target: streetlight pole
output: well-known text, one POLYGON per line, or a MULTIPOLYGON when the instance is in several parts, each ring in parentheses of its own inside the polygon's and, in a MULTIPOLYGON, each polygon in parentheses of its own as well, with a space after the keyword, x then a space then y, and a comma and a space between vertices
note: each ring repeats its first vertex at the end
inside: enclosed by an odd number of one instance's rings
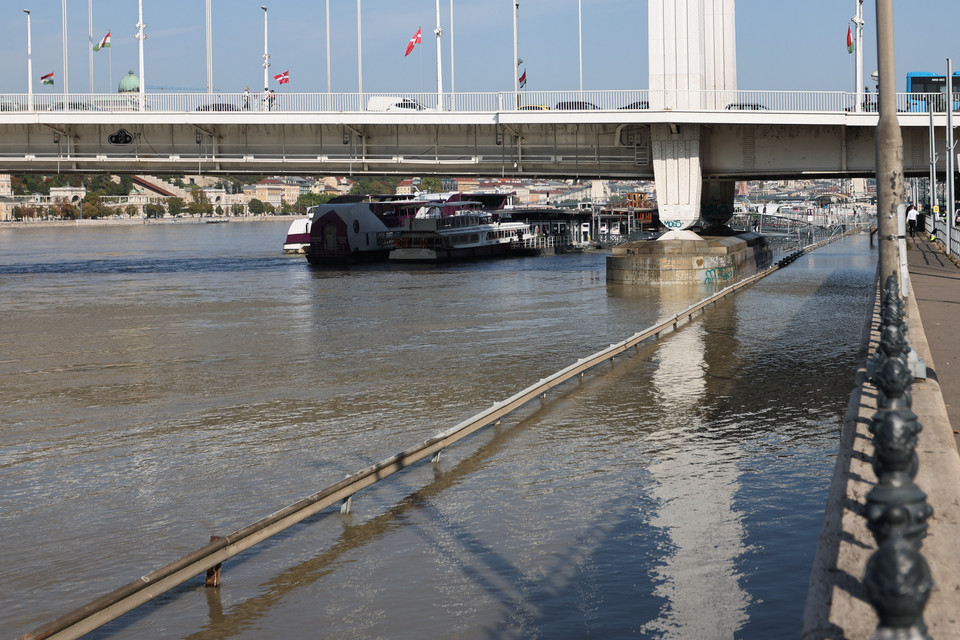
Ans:
POLYGON ((454 15, 453 11, 454 5, 453 0, 450 0, 450 54, 451 78, 451 94, 455 93, 454 74, 454 15))
POLYGON ((331 56, 330 29, 330 0, 326 0, 326 60, 327 82, 327 93, 331 94, 331 56))
POLYGON ((139 108, 142 112, 145 108, 145 89, 144 66, 144 41, 147 37, 144 32, 146 26, 143 21, 142 0, 138 0, 138 22, 137 24, 138 32, 136 36, 139 42, 139 108))
POLYGON ((519 94, 519 81, 517 73, 519 64, 518 43, 518 24, 519 2, 516 0, 511 0, 511 4, 513 5, 513 21, 514 51, 512 69, 514 89, 515 94, 519 94))
POLYGON ((63 46, 62 44, 63 54, 64 90, 64 97, 65 109, 67 102, 67 94, 69 93, 68 74, 68 50, 67 27, 67 17, 66 0, 61 0, 62 6, 62 32, 63 46))
POLYGON ((213 54, 212 43, 212 11, 211 0, 206 0, 206 60, 207 90, 208 94, 213 94, 213 65, 212 58, 213 54))
MULTIPOLYGON (((358 93, 362 95, 362 40, 361 17, 361 0, 357 0, 357 27, 358 59, 358 93)), ((360 96, 361 102, 362 104, 362 96, 360 96)))
POLYGON ((952 60, 947 57, 946 64, 946 96, 947 100, 946 107, 946 137, 945 141, 946 161, 945 203, 947 211, 947 227, 948 231, 947 238, 947 254, 952 256, 952 237, 956 232, 956 222, 955 167, 954 143, 952 115, 953 109, 952 60))
POLYGON ((268 48, 268 28, 267 7, 262 5, 260 6, 264 13, 264 52, 263 56, 264 82, 264 91, 267 91, 269 86, 268 71, 270 66, 268 48))
POLYGON ((33 111, 33 84, 32 59, 31 14, 30 10, 23 10, 27 17, 27 62, 28 84, 28 110, 33 111))
POLYGON ((857 0, 857 7, 856 14, 853 19, 856 26, 856 96, 855 112, 862 111, 863 107, 863 56, 862 52, 863 36, 863 0, 857 0))
POLYGON ((901 279, 899 253, 899 224, 903 216, 903 197, 904 189, 902 136, 897 116, 893 16, 893 0, 876 0, 878 76, 879 82, 879 119, 877 129, 877 188, 878 202, 877 209, 880 262, 880 287, 884 286, 889 275, 895 275, 902 291, 906 291, 901 279))
POLYGON ((583 92, 583 83, 582 60, 582 0, 578 0, 578 32, 579 54, 579 90, 583 92))
POLYGON ((437 109, 443 111, 442 87, 441 40, 443 32, 440 22, 440 0, 436 0, 436 27, 434 31, 436 37, 437 59, 437 109))

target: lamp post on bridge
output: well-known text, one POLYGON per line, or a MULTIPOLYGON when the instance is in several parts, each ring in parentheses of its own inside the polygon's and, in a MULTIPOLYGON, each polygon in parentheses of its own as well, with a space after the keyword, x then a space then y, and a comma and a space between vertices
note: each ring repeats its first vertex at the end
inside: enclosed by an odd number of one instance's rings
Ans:
POLYGON ((28 110, 33 111, 33 97, 32 66, 32 54, 31 31, 31 14, 30 10, 23 10, 27 17, 27 61, 28 83, 28 110))
POLYGON ((263 56, 264 62, 263 61, 264 77, 264 92, 269 88, 268 70, 270 66, 268 48, 268 30, 267 11, 267 7, 262 4, 260 8, 264 11, 264 52, 263 56))

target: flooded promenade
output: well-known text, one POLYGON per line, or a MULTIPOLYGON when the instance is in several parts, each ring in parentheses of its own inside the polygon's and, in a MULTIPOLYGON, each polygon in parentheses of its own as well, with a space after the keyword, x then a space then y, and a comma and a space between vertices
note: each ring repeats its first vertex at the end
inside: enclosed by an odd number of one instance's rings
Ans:
MULTIPOLYGON (((248 225, 187 225, 0 231, 0 331, 10 347, 0 360, 0 380, 5 396, 0 417, 0 550, 6 569, 0 579, 0 626, 18 636, 206 543, 438 432, 577 360, 689 306, 704 291, 659 292, 606 285, 603 252, 422 267, 379 265, 343 270, 310 270, 302 257, 280 255, 286 223, 248 225)), ((450 638, 529 637, 796 637, 846 405, 860 353, 876 260, 865 236, 854 236, 812 252, 660 340, 563 388, 445 453, 438 465, 422 464, 355 497, 351 515, 325 512, 225 564, 221 590, 205 590, 199 578, 92 634, 96 638, 253 638, 314 633, 330 637, 450 638)))

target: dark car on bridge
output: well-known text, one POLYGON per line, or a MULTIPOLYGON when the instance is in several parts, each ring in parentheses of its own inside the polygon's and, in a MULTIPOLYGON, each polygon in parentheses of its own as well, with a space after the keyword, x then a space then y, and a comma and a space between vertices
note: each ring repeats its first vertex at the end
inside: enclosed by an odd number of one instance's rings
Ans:
POLYGON ((757 103, 731 103, 724 108, 727 110, 746 110, 750 111, 755 110, 767 110, 767 107, 757 103))
POLYGON ((649 101, 637 101, 624 106, 619 108, 626 110, 642 110, 649 109, 649 101))
POLYGON ((584 101, 563 101, 565 102, 560 102, 555 105, 555 110, 596 110, 600 108, 592 103, 584 101))
POLYGON ((196 109, 198 111, 239 111, 239 108, 232 104, 226 103, 214 103, 210 104, 201 106, 196 109))

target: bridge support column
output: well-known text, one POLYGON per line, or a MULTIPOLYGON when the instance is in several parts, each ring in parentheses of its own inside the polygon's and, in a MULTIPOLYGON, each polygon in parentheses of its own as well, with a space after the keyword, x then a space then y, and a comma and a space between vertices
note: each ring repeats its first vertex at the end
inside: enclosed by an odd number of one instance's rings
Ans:
POLYGON ((654 124, 650 127, 658 210, 661 223, 670 230, 667 239, 696 238, 692 232, 681 233, 697 222, 700 217, 701 200, 700 131, 699 125, 654 124))
POLYGON ((714 229, 724 228, 732 217, 735 197, 735 180, 706 180, 702 184, 701 210, 700 214, 706 225, 705 234, 710 234, 714 229))

